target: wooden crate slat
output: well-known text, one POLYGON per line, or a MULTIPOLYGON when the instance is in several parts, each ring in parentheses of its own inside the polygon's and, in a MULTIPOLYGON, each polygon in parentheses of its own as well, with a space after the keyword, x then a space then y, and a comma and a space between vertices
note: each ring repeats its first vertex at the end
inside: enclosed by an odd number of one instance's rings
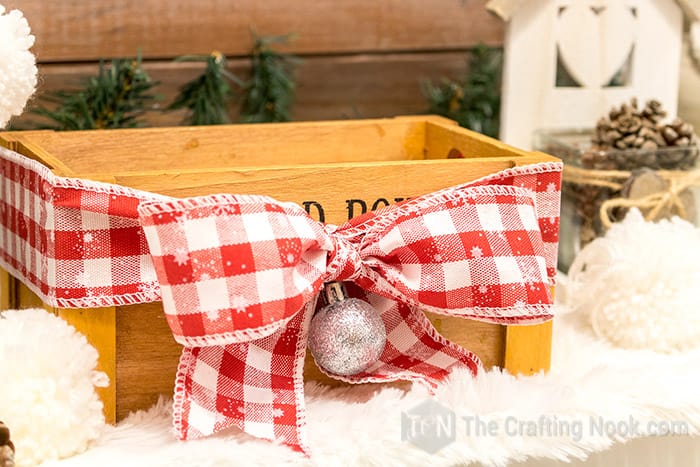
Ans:
POLYGON ((284 201, 292 201, 304 206, 315 219, 338 225, 369 210, 378 209, 407 198, 427 193, 514 166, 512 159, 504 158, 481 159, 479 164, 458 166, 450 161, 415 161, 411 165, 400 162, 389 162, 369 164, 360 163, 288 167, 252 168, 237 170, 210 171, 137 175, 115 175, 116 182, 122 185, 181 198, 200 195, 221 193, 262 194, 284 201), (337 195, 339 191, 348 195, 342 198, 337 195))
POLYGON ((98 173, 115 175, 127 173, 145 174, 153 171, 216 170, 258 166, 275 166, 305 163, 309 164, 353 162, 402 161, 423 159, 425 121, 400 118, 370 120, 307 122, 294 124, 284 123, 261 125, 256 124, 210 126, 205 133, 193 127, 182 127, 112 130, 117 137, 108 138, 105 130, 70 132, 31 131, 11 133, 20 152, 41 157, 40 161, 57 172, 57 167, 70 174, 76 173, 82 176, 95 172, 95 158, 97 154, 110 154, 109 158, 100 161, 98 173), (133 155, 140 153, 149 156, 135 160, 133 155), (51 154, 60 154, 63 161, 58 161, 51 154))
POLYGON ((213 47, 228 55, 246 55, 251 48, 251 27, 261 35, 279 35, 294 33, 298 35, 287 49, 296 53, 309 54, 324 54, 344 52, 449 49, 469 47, 479 42, 501 43, 503 35, 503 22, 485 10, 486 0, 471 1, 439 0, 428 2, 421 0, 310 0, 291 2, 284 0, 223 2, 214 0, 184 0, 176 2, 161 0, 126 1, 120 0, 65 1, 29 0, 5 0, 6 9, 18 8, 24 12, 37 38, 35 49, 41 62, 86 60, 131 55, 140 48, 145 58, 159 58, 196 53, 209 53, 213 47))
MULTIPOLYGON (((117 335, 121 337, 116 343, 117 355, 116 375, 120 384, 116 410, 117 421, 125 418, 134 407, 146 408, 151 406, 163 395, 168 396, 172 395, 177 365, 183 347, 175 342, 169 329, 160 302, 140 305, 120 307, 117 312, 117 335), (143 374, 154 374, 160 377, 142 378, 143 374)), ((457 318, 426 313, 437 330, 450 340, 464 346, 481 357, 485 369, 503 365, 506 333, 506 326, 475 321, 467 321, 457 318)), ((346 384, 327 377, 317 368, 308 352, 304 372, 306 380, 315 380, 327 385, 340 386, 346 384)), ((543 342, 543 346, 548 346, 549 342, 543 342)))

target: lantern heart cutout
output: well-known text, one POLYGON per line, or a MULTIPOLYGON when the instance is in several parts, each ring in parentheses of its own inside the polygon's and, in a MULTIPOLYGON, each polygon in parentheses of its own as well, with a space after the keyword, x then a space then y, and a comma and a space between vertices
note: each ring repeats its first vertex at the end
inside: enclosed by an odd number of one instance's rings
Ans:
POLYGON ((558 18, 556 34, 561 59, 573 78, 584 87, 595 88, 606 86, 615 74, 624 64, 636 40, 637 22, 632 10, 621 2, 608 2, 602 5, 592 5, 588 2, 572 2, 572 4, 562 10, 558 18))

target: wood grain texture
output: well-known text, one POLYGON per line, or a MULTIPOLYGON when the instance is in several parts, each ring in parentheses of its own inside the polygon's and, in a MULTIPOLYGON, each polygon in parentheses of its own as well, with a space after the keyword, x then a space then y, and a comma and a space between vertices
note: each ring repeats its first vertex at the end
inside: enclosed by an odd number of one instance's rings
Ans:
POLYGON ((161 303, 152 303, 119 307, 118 311, 116 331, 117 335, 116 369, 118 397, 116 403, 116 411, 117 419, 122 419, 133 410, 148 408, 155 403, 160 395, 172 397, 177 367, 182 348, 174 339, 165 319, 161 303))
POLYGON ((88 341, 98 351, 98 363, 96 369, 105 372, 109 380, 109 386, 94 388, 103 403, 103 410, 107 423, 113 423, 117 421, 116 409, 118 400, 119 380, 116 372, 117 364, 116 344, 118 340, 116 322, 117 314, 116 307, 104 307, 106 308, 82 309, 64 309, 54 308, 54 313, 63 319, 86 337, 88 341))
POLYGON ((0 311, 6 310, 14 308, 15 302, 14 295, 16 286, 14 282, 15 280, 8 272, 1 268, 0 269, 0 311))
POLYGON ((548 371, 551 365, 552 337, 552 330, 553 320, 537 325, 513 326, 508 326, 506 332, 504 368, 514 375, 531 375, 543 371, 548 371))
MULTIPOLYGON (((161 302, 119 307, 117 325, 117 369, 118 393, 116 411, 117 420, 123 419, 132 411, 151 407, 161 395, 169 396, 173 393, 176 371, 182 347, 174 341, 165 319, 161 302)), ((445 337, 467 348, 480 357, 485 367, 502 366, 505 346, 505 326, 428 314, 431 321, 445 337)), ((325 376, 316 366, 311 355, 307 353, 304 374, 306 381, 318 381, 329 386, 337 386, 346 384, 325 376)))
POLYGON ((163 0, 97 0, 87 1, 5 0, 4 4, 7 9, 19 8, 24 12, 37 39, 35 51, 41 62, 88 60, 131 55, 140 49, 145 58, 162 58, 188 54, 207 53, 216 48, 226 55, 247 55, 251 47, 251 28, 261 35, 283 35, 294 32, 297 36, 286 49, 299 54, 323 54, 344 52, 451 49, 471 47, 477 42, 500 43, 503 35, 503 22, 486 11, 485 0, 435 0, 428 3, 422 0, 310 0, 291 2, 283 0, 226 2, 221 0, 182 0, 175 2, 163 0))
POLYGON ((35 308, 43 308, 49 311, 54 312, 53 308, 43 303, 41 299, 35 294, 23 283, 19 280, 15 279, 13 282, 15 289, 13 293, 13 306, 18 309, 35 308))
POLYGON ((503 367, 506 347, 505 342, 507 326, 446 316, 426 312, 426 314, 439 333, 449 340, 475 353, 481 360, 484 368, 489 369, 495 366, 503 367))
MULTIPOLYGON (((427 122, 426 127, 425 157, 429 159, 444 159, 451 151, 456 150, 464 157, 468 159, 510 156, 516 159, 520 158, 533 159, 533 153, 527 152, 475 132, 456 126, 449 126, 441 122, 427 122)), ((550 157, 541 153, 534 157, 539 161, 544 160, 550 157)))
MULTIPOLYGON (((425 312, 439 333, 448 339, 472 352, 480 358, 484 368, 489 369, 496 366, 503 367, 505 345, 506 327, 500 325, 444 316, 425 312)), ((313 380, 332 387, 340 387, 348 384, 331 378, 323 373, 316 365, 310 352, 307 351, 304 372, 305 381, 313 380)), ((394 386, 405 388, 411 387, 409 382, 385 383, 394 386)))
POLYGON ((353 162, 418 160, 423 158, 425 123, 421 118, 415 121, 402 119, 270 124, 224 125, 205 127, 152 128, 136 130, 107 130, 72 132, 15 132, 10 134, 16 144, 20 143, 36 157, 47 157, 48 164, 55 167, 59 162, 68 170, 79 176, 99 172, 116 176, 122 174, 148 174, 153 171, 193 171, 218 170, 245 167, 259 167, 353 162), (149 157, 134 157, 135 154, 147 154, 149 157), (94 163, 99 156, 99 164, 94 163))
POLYGON ((476 178, 513 166, 509 159, 494 158, 477 166, 470 166, 453 161, 412 161, 411 165, 405 162, 361 163, 271 168, 256 168, 215 172, 185 173, 154 173, 150 175, 115 175, 118 184, 178 197, 188 197, 202 194, 231 193, 263 194, 284 201, 292 201, 304 206, 309 203, 312 216, 329 223, 340 224, 372 208, 377 209, 401 200, 417 196, 466 181, 470 175, 477 174, 476 178), (320 219, 317 204, 323 208, 324 218, 320 219), (425 177, 424 173, 430 173, 431 177, 425 177))
MULTIPOLYGON (((297 87, 295 101, 292 111, 292 119, 296 121, 360 118, 371 118, 424 113, 429 106, 421 90, 421 82, 427 80, 436 81, 444 77, 458 79, 465 75, 467 68, 467 55, 466 51, 397 54, 309 57, 304 60, 297 70, 297 87)), ((174 63, 170 61, 151 61, 143 64, 153 80, 161 83, 153 90, 163 98, 153 110, 146 113, 145 118, 149 126, 167 126, 180 125, 186 113, 180 110, 167 112, 161 111, 172 101, 183 84, 197 77, 203 70, 201 63, 174 63)), ((41 95, 52 91, 77 89, 89 77, 97 74, 98 64, 44 64, 39 67, 40 78, 37 94, 29 104, 29 108, 45 102, 40 99, 41 95)), ((242 78, 246 78, 249 68, 249 61, 244 59, 229 60, 229 69, 242 78)), ((28 112, 12 123, 27 126, 38 118, 28 112)), ((232 102, 230 106, 231 119, 235 122, 237 118, 238 102, 232 102)))
MULTIPOLYGON (((513 165, 556 159, 541 153, 528 153, 460 127, 447 119, 436 116, 413 116, 379 119, 266 124, 226 125, 206 127, 183 127, 64 132, 39 131, 3 133, 3 137, 30 151, 25 155, 41 160, 45 157, 49 167, 60 166, 78 176, 103 172, 112 176, 134 176, 155 177, 159 174, 217 172, 243 168, 258 170, 295 166, 297 170, 320 164, 367 164, 387 162, 422 162, 427 170, 436 163, 459 164, 466 167, 478 167, 475 158, 487 163, 493 159, 510 159, 513 165), (455 149, 467 158, 446 160, 450 152, 455 149), (133 157, 145 153, 149 157, 133 157), (97 156, 100 164, 94 164, 97 156)), ((468 172, 463 174, 464 180, 475 174, 468 172)))

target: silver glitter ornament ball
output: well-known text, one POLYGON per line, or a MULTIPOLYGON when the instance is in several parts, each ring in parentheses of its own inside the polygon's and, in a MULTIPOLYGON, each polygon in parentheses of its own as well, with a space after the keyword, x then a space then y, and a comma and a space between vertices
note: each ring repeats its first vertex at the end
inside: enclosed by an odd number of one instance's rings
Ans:
POLYGON ((341 285, 337 283, 326 284, 327 305, 316 313, 311 321, 308 344, 317 364, 329 373, 345 376, 357 374, 363 371, 378 360, 383 352, 386 341, 386 332, 383 321, 376 310, 368 303, 356 298, 347 298, 341 285))

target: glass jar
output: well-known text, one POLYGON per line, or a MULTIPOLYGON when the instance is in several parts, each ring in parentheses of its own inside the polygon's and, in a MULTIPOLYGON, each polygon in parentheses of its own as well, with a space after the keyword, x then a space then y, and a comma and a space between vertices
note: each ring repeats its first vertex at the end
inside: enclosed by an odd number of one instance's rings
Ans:
POLYGON ((655 220, 678 215, 692 222, 698 220, 699 190, 695 184, 685 187, 695 168, 699 152, 698 146, 668 147, 653 149, 600 149, 591 143, 593 129, 577 129, 573 130, 540 130, 535 133, 535 149, 561 158, 565 163, 562 187, 559 256, 559 269, 566 272, 583 246, 605 233, 611 222, 620 221, 631 207, 638 207, 648 219, 655 220), (684 186, 674 196, 661 196, 673 190, 673 186, 684 186))

